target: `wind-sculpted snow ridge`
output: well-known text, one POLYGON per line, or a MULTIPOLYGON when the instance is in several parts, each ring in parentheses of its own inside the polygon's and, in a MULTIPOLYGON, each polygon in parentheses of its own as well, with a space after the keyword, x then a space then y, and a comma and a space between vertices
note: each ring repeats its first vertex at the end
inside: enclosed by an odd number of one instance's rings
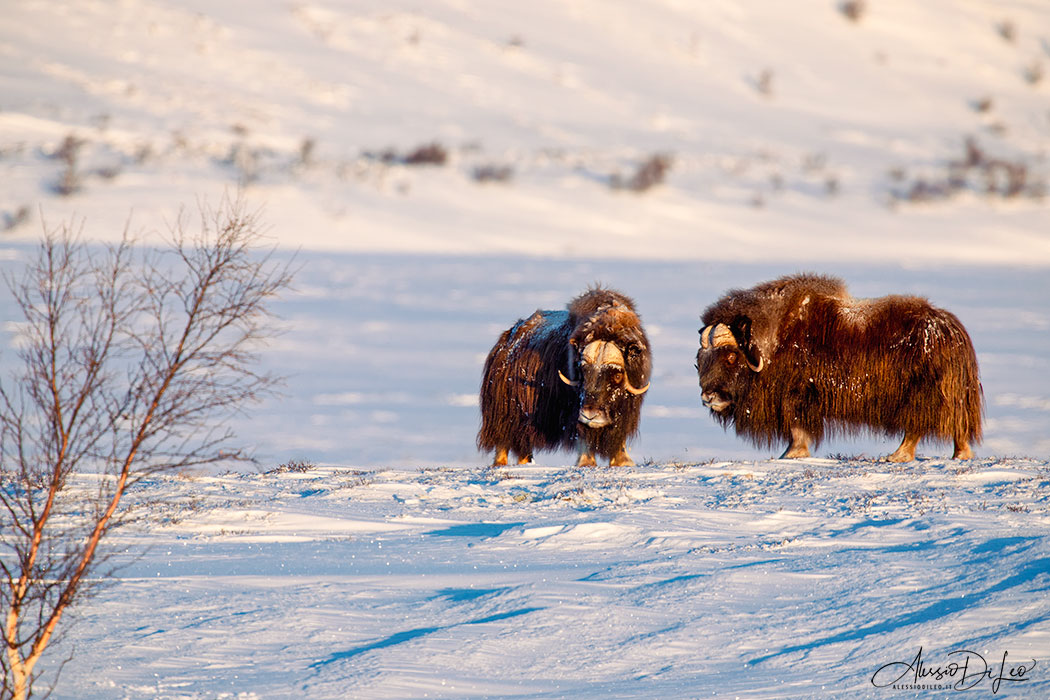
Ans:
POLYGON ((987 697, 1000 670, 1016 674, 995 686, 1005 697, 1044 697, 1050 689, 1050 527, 1050 463, 1021 458, 964 462, 924 460, 898 465, 862 460, 808 460, 645 465, 616 469, 530 465, 506 468, 351 469, 329 464, 245 475, 159 477, 140 483, 133 494, 143 518, 113 535, 120 578, 83 615, 65 643, 77 651, 54 696, 58 698, 234 698, 611 697, 881 698, 898 696, 886 674, 902 675, 898 687, 937 667, 948 685, 964 679, 945 676, 954 651, 967 651, 973 696, 987 697), (980 657, 995 674, 976 675, 980 657))

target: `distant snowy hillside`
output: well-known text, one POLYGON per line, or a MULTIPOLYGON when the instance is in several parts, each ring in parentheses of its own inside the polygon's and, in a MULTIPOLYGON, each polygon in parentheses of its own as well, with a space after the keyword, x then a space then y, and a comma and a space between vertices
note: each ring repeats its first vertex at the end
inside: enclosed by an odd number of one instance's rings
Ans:
POLYGON ((137 0, 109 3, 38 0, 11 4, 0 27, 0 223, 19 239, 37 235, 39 211, 53 223, 75 213, 86 218, 90 237, 116 237, 133 211, 133 227, 155 230, 181 206, 241 182, 254 202, 264 205, 276 239, 291 247, 351 250, 726 260, 840 260, 1050 264, 1047 147, 1050 141, 1050 6, 1040 0, 1003 1, 705 2, 594 0, 583 2, 226 2, 137 0), (444 152, 444 165, 408 165, 412 153, 432 143, 444 152), (633 179, 655 155, 670 167, 633 179))

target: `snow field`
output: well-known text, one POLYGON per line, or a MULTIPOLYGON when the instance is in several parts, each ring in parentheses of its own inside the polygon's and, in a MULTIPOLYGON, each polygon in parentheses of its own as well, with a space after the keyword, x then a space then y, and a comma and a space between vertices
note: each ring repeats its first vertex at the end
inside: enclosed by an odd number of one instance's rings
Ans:
MULTIPOLYGON (((812 459, 587 469, 535 466, 489 469, 361 470, 322 465, 297 473, 155 478, 138 486, 132 496, 152 504, 141 525, 126 527, 112 537, 125 551, 117 582, 83 612, 73 640, 92 651, 67 668, 56 697, 398 697, 726 697, 775 698, 884 697, 869 679, 882 664, 962 648, 1018 660, 1045 655, 1050 542, 1047 537, 1047 465, 1034 460, 979 460, 969 465, 928 459, 899 467, 873 462, 812 459)), ((1008 697, 1040 697, 1050 682, 1037 674, 1031 683, 1009 689, 1008 697)))

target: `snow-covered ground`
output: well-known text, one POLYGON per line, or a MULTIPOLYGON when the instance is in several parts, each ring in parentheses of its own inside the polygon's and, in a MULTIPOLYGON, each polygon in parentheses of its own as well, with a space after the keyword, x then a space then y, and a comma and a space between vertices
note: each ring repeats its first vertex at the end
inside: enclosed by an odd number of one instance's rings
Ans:
MULTIPOLYGON (((918 693, 873 686, 872 678, 884 664, 913 662, 920 648, 927 668, 944 667, 966 649, 982 655, 994 675, 982 678, 974 656, 965 683, 960 672, 942 683, 973 687, 971 697, 990 697, 1005 656, 1007 674, 1025 665, 1028 679, 996 685, 1002 697, 1045 697, 1050 690, 1046 656, 1050 645, 1049 547, 1047 507, 1050 472, 1045 461, 987 458, 968 463, 924 459, 901 467, 873 461, 807 460, 654 465, 612 470, 525 465, 495 472, 456 466, 409 471, 318 467, 263 474, 165 478, 147 482, 134 495, 149 506, 148 528, 113 534, 113 542, 129 553, 118 583, 83 609, 72 636, 78 652, 56 695, 61 698, 465 698, 469 697, 806 698, 945 697, 948 693, 918 693)), ((887 669, 875 682, 892 680, 887 669)))
MULTIPOLYGON (((45 223, 83 219, 86 238, 112 241, 129 224, 151 242, 179 212, 236 186, 267 223, 280 256, 296 255, 297 287, 277 304, 281 333, 262 354, 264 364, 288 376, 284 396, 262 404, 234 428, 259 457, 258 473, 174 475, 142 483, 131 496, 144 517, 109 541, 121 567, 114 583, 80 609, 51 664, 73 655, 52 697, 97 699, 525 697, 943 697, 956 692, 877 687, 920 653, 926 670, 969 659, 968 678, 946 678, 967 696, 1050 697, 1050 6, 1041 0, 711 1, 282 2, 131 0, 112 2, 35 0, 5 5, 0 38, 0 268, 17 272, 45 223), (956 313, 974 337, 987 401, 985 439, 972 463, 950 462, 946 445, 922 444, 918 461, 900 467, 874 461, 896 445, 880 435, 830 441, 811 460, 782 462, 722 431, 700 406, 694 364, 700 311, 726 290, 801 270, 840 275, 857 296, 917 293, 956 313), (634 296, 653 344, 655 371, 630 469, 575 469, 570 454, 539 454, 536 464, 493 472, 474 447, 481 361, 501 331, 536 308, 559 308, 594 281, 634 296), (668 159, 662 183, 634 192, 632 179, 656 155, 668 159), (446 153, 445 164, 411 165, 413 151, 430 143, 446 153), (980 653, 996 676, 1025 667, 1023 682, 980 676, 980 653), (856 22, 842 8, 862 6, 856 22)), ((10 348, 17 319, 8 296, 0 297, 3 349, 10 348)))

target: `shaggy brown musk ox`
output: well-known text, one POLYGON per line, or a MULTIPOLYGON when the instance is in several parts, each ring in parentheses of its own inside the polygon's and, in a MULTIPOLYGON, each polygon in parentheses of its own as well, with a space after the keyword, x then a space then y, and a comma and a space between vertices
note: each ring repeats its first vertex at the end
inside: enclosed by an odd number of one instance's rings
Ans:
POLYGON ((626 441, 638 432, 642 402, 649 385, 651 354, 649 343, 632 300, 618 292, 600 287, 591 289, 570 302, 565 310, 538 310, 503 333, 486 359, 480 391, 481 426, 476 443, 481 451, 495 450, 494 465, 506 465, 509 451, 515 453, 519 464, 531 461, 534 451, 578 447, 580 466, 595 466, 595 454, 609 459, 610 466, 633 465, 626 451, 626 441))
POLYGON ((983 397, 975 351, 968 333, 954 315, 915 296, 893 296, 871 299, 853 299, 839 279, 802 273, 781 278, 743 290, 733 290, 704 311, 697 363, 702 400, 724 426, 733 425, 737 433, 765 447, 788 441, 783 457, 806 457, 828 432, 850 435, 864 429, 904 437, 901 446, 887 458, 895 462, 911 461, 919 440, 930 438, 954 442, 954 459, 972 459, 971 444, 981 441, 983 397))

